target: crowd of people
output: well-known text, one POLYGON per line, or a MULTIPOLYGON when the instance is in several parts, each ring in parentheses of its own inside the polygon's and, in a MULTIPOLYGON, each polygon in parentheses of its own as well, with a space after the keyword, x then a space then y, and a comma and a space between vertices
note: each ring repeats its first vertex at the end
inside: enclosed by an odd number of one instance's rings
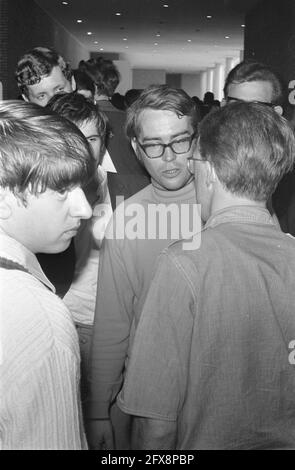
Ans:
POLYGON ((20 57, 15 74, 20 93, 19 100, 0 101, 0 241, 1 336, 0 353, 0 449, 194 450, 201 449, 295 449, 295 254, 292 175, 295 159, 295 135, 283 112, 283 90, 279 78, 268 66, 254 61, 243 61, 230 71, 225 82, 223 103, 216 101, 212 92, 206 92, 203 101, 169 85, 152 85, 142 90, 131 89, 123 96, 115 92, 121 76, 112 61, 101 58, 80 62, 74 71, 57 51, 39 46, 20 57))

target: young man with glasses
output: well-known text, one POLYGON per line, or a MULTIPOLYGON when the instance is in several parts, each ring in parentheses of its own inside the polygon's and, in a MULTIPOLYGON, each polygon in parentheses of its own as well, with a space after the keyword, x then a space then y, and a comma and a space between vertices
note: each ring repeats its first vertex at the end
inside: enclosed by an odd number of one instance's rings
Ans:
MULTIPOLYGON (((252 102, 259 103, 267 107, 273 108, 278 114, 283 115, 283 110, 282 106, 283 100, 283 91, 281 82, 271 68, 262 63, 249 60, 245 60, 234 67, 229 73, 225 81, 224 90, 224 104, 229 104, 237 102, 252 102)), ((282 191, 287 193, 289 189, 285 187, 290 178, 286 175, 278 190, 271 200, 268 201, 268 208, 273 216, 274 220, 278 223, 282 224, 281 215, 285 212, 284 208, 285 202, 280 203, 280 199, 286 199, 286 195, 282 195, 282 191)))
POLYGON ((232 69, 227 76, 224 87, 224 92, 225 102, 229 103, 237 101, 255 102, 263 104, 269 107, 273 107, 280 115, 283 112, 282 105, 283 98, 282 85, 279 79, 269 67, 261 63, 248 60, 245 60, 232 69))
POLYGON ((113 225, 109 227, 110 233, 115 234, 123 230, 125 236, 119 237, 106 235, 102 249, 99 269, 97 299, 92 346, 92 359, 90 368, 91 390, 89 414, 89 439, 92 447, 110 449, 114 447, 112 424, 114 431, 116 449, 125 449, 129 447, 129 417, 120 411, 114 402, 123 382, 124 373, 135 330, 150 283, 157 256, 173 240, 181 238, 192 225, 196 202, 193 177, 188 168, 187 161, 193 154, 195 146, 198 121, 194 101, 183 91, 163 85, 148 87, 127 111, 127 134, 138 158, 151 176, 151 184, 120 205, 114 214, 113 225))
POLYGON ((176 242, 161 254, 139 321, 123 387, 117 401, 120 408, 134 417, 132 449, 198 450, 295 449, 295 398, 294 394, 295 382, 294 356, 295 348, 294 284, 295 280, 295 240, 283 233, 273 220, 265 205, 281 178, 294 165, 295 143, 293 132, 285 119, 268 107, 255 103, 235 103, 209 115, 201 122, 197 147, 189 165, 195 176, 196 194, 205 223, 199 249, 184 251, 182 242, 176 242))

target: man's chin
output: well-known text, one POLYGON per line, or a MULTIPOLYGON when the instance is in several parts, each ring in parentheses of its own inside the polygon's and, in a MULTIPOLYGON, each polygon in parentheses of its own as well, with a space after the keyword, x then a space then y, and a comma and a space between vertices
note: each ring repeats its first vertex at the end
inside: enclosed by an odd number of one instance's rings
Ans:
POLYGON ((56 254, 64 252, 70 245, 72 238, 68 239, 70 240, 62 241, 55 245, 50 247, 46 247, 37 252, 39 253, 48 254, 56 254))

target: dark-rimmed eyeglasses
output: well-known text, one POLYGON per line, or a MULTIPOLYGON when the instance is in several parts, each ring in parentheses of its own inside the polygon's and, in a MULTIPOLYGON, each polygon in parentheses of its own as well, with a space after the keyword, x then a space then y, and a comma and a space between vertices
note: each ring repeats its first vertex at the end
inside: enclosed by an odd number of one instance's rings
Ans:
POLYGON ((255 103, 267 106, 272 108, 276 106, 272 103, 262 101, 254 100, 247 101, 239 98, 228 96, 227 97, 225 100, 226 103, 228 104, 232 102, 248 102, 255 103))
POLYGON ((158 158, 162 157, 165 151, 168 147, 176 154, 184 154, 190 151, 193 141, 197 133, 193 133, 191 136, 173 141, 167 144, 160 144, 162 143, 154 144, 142 144, 136 139, 139 146, 143 151, 147 157, 151 159, 158 158))

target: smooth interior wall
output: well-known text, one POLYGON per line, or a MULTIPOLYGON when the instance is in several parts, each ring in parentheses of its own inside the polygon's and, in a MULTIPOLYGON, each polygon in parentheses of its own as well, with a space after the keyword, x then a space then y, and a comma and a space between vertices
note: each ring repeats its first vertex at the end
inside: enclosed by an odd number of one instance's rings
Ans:
POLYGON ((18 91, 14 77, 15 68, 18 60, 25 52, 34 47, 39 46, 51 47, 57 50, 75 68, 81 59, 87 60, 89 57, 89 52, 62 26, 54 20, 32 0, 0 0, 1 27, 0 38, 0 57, 4 57, 1 63, 0 80, 3 85, 3 95, 4 99, 13 99, 18 97, 18 91))
POLYGON ((153 84, 165 84, 166 82, 166 71, 164 70, 139 69, 133 69, 133 88, 139 89, 143 89, 153 84))

